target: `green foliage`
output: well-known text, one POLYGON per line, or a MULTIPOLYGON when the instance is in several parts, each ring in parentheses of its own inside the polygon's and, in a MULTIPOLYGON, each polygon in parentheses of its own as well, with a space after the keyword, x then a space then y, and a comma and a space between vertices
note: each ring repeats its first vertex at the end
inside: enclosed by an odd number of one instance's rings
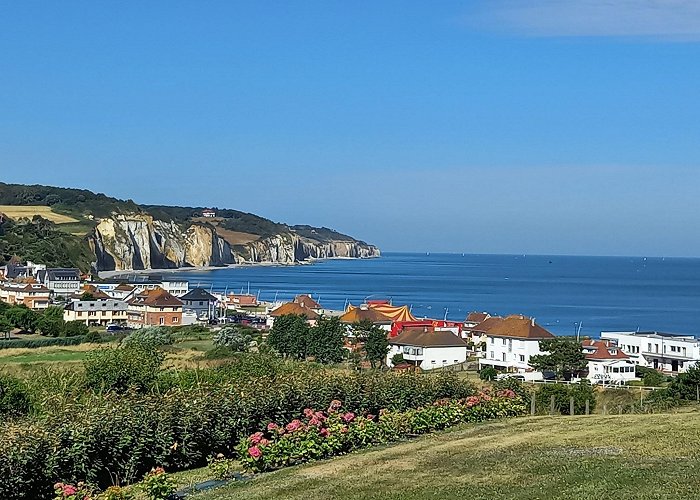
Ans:
POLYGON ((95 296, 91 293, 87 291, 86 291, 82 293, 80 297, 80 300, 85 301, 94 301, 96 300, 95 296))
POLYGON ((122 344, 126 346, 138 345, 149 346, 154 348, 166 345, 172 345, 174 341, 169 328, 165 327, 153 326, 155 327, 147 327, 134 331, 122 340, 122 344))
POLYGON ((369 321, 362 321, 352 326, 353 332, 358 339, 364 343, 364 349, 366 354, 366 358, 370 363, 371 367, 382 366, 390 349, 386 331, 379 327, 374 325, 369 321))
POLYGON ((486 381, 490 381, 495 379, 498 373, 496 369, 494 367, 490 366, 486 366, 479 371, 479 376, 481 380, 486 381))
POLYGON ((140 343, 135 343, 117 348, 110 347, 90 352, 84 362, 86 387, 99 392, 114 391, 118 393, 124 393, 130 390, 145 392, 152 388, 157 379, 159 370, 165 358, 164 354, 159 351, 152 345, 140 343))
POLYGON ((574 397, 574 408, 575 414, 580 415, 585 413, 585 409, 586 401, 589 400, 589 409, 592 413, 596 405, 595 388, 585 381, 577 384, 546 384, 540 387, 536 395, 536 402, 540 412, 547 414, 550 410, 552 396, 554 396, 554 411, 561 414, 566 415, 570 415, 570 398, 574 397))
POLYGON ((85 337, 60 337, 56 338, 25 339, 15 340, 0 340, 0 349, 17 348, 34 348, 54 346, 65 346, 78 345, 85 342, 85 337))
POLYGON ((119 486, 114 485, 109 487, 102 493, 98 496, 98 500, 130 500, 134 497, 130 492, 119 486))
POLYGON ((399 365, 405 362, 405 360, 402 353, 397 353, 392 356, 391 361, 392 365, 399 365))
POLYGON ((213 343, 218 347, 224 347, 233 352, 247 352, 252 341, 251 335, 245 330, 239 327, 232 326, 228 326, 223 328, 213 335, 213 343))
POLYGON ((49 306, 42 314, 40 319, 38 320, 37 327, 42 334, 51 337, 58 337, 63 331, 65 323, 63 316, 63 310, 61 307, 53 306, 49 306))
POLYGON ((492 384, 492 390, 497 393, 510 390, 525 400, 529 400, 530 394, 521 381, 512 377, 508 377, 501 380, 495 380, 492 384))
POLYGON ((374 414, 359 415, 352 411, 340 411, 341 401, 332 401, 327 411, 304 409, 304 418, 292 420, 284 426, 271 421, 261 430, 242 440, 237 449, 241 461, 246 468, 256 472, 267 471, 342 454, 372 445, 395 441, 410 435, 422 434, 443 429, 464 422, 476 422, 490 419, 521 415, 525 413, 526 405, 511 391, 508 396, 502 395, 495 397, 483 394, 457 400, 442 400, 423 407, 401 411, 380 411, 378 415, 374 414))
POLYGON ((220 480, 228 480, 234 478, 236 473, 238 472, 238 463, 236 460, 225 458, 223 454, 220 454, 215 457, 208 459, 208 469, 215 479, 220 480))
POLYGON ((310 328, 306 321, 305 316, 291 315, 284 315, 275 319, 273 326, 270 331, 268 336, 267 343, 281 355, 295 359, 304 359, 308 353, 308 339, 310 332, 310 328))
POLYGON ((73 321, 66 322, 63 329, 62 336, 67 337, 85 336, 89 334, 89 329, 87 325, 83 322, 79 320, 75 320, 73 321))
POLYGON ((0 264, 6 262, 13 256, 18 256, 22 261, 29 260, 43 263, 50 267, 77 267, 86 272, 90 270, 92 263, 97 259, 86 239, 61 231, 56 224, 39 216, 34 216, 31 221, 25 220, 17 222, 8 219, 0 224, 0 264))
POLYGON ((668 386, 668 395, 678 400, 686 400, 684 401, 698 400, 698 393, 700 390, 700 367, 694 365, 685 372, 679 374, 672 380, 668 386))
POLYGON ((90 343, 100 343, 102 339, 100 334, 96 331, 90 331, 85 337, 85 342, 90 343))
POLYGON ((10 332, 13 330, 13 326, 11 322, 4 316, 0 314, 0 335, 9 337, 10 332))
POLYGON ((15 327, 27 332, 34 332, 40 319, 40 315, 36 312, 23 305, 18 305, 7 308, 3 313, 5 318, 15 327))
POLYGON ((559 379, 569 379, 586 368, 587 362, 580 343, 572 339, 559 337, 539 341, 540 350, 547 353, 538 355, 531 356, 529 363, 534 369, 541 371, 549 370, 554 371, 559 379))
POLYGON ((25 415, 30 411, 30 398, 25 384, 16 378, 6 375, 0 374, 0 418, 17 417, 25 415))
POLYGON ((635 369, 635 373, 636 377, 641 378, 644 386, 649 387, 656 387, 660 386, 666 382, 667 377, 657 370, 650 368, 638 365, 636 365, 635 369))
POLYGON ((325 364, 338 363, 344 359, 345 348, 344 347, 345 325, 341 323, 338 317, 320 318, 316 325, 310 329, 308 337, 308 346, 306 350, 308 354, 314 357, 317 362, 325 364))
POLYGON ((175 492, 176 488, 174 480, 165 472, 163 468, 159 467, 153 469, 145 475, 140 485, 141 489, 146 495, 149 500, 164 500, 170 497, 171 494, 175 492))

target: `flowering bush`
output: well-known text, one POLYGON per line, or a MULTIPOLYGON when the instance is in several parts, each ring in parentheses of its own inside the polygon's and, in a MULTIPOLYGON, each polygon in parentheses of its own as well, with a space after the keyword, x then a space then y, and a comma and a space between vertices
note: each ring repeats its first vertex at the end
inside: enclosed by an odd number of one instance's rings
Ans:
POLYGON ((98 500, 129 500, 133 498, 133 495, 124 489, 118 486, 110 486, 102 493, 98 496, 98 500))
POLYGON ((526 413, 526 405, 512 390, 504 390, 493 396, 485 392, 467 398, 455 400, 444 399, 423 407, 402 412, 381 410, 378 415, 369 414, 357 415, 352 412, 342 412, 340 400, 333 400, 326 411, 318 411, 308 408, 304 410, 303 417, 282 425, 272 422, 267 425, 264 431, 255 432, 241 442, 237 450, 243 465, 251 471, 267 471, 345 453, 355 449, 398 440, 404 437, 443 429, 459 423, 514 416, 526 413))
POLYGON ((144 477, 141 487, 147 497, 151 500, 163 500, 169 497, 176 490, 175 483, 162 467, 158 467, 153 469, 148 473, 144 477))
POLYGON ((208 469, 217 480, 226 480, 234 478, 235 473, 238 471, 238 462, 232 459, 225 458, 223 454, 218 454, 217 456, 209 459, 208 462, 208 469))
POLYGON ((91 500, 93 497, 93 490, 84 483, 80 482, 75 485, 59 482, 54 485, 55 500, 91 500))

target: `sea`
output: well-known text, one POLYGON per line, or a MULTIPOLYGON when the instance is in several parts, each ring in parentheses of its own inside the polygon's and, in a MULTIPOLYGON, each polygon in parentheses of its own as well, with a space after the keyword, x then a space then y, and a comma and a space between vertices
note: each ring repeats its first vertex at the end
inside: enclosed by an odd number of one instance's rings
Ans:
POLYGON ((462 321, 470 311, 483 311, 498 315, 523 314, 535 318, 537 322, 557 335, 583 335, 597 337, 601 331, 657 331, 698 335, 700 331, 700 259, 672 258, 449 254, 429 253, 386 253, 379 258, 366 260, 334 259, 294 266, 243 266, 201 271, 190 270, 167 273, 190 281, 190 287, 199 286, 216 291, 249 292, 266 301, 286 301, 301 293, 311 294, 327 309, 342 309, 349 304, 357 305, 368 299, 389 299, 396 305, 409 304, 415 317, 462 321))

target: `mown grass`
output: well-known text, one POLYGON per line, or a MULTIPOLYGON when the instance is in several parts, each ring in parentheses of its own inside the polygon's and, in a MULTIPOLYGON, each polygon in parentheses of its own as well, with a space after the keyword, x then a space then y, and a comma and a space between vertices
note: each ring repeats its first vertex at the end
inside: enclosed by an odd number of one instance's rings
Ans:
POLYGON ((673 499, 698 498, 700 475, 695 473, 700 465, 700 412, 671 414, 570 417, 534 417, 459 427, 452 431, 429 436, 412 441, 260 476, 248 482, 234 484, 192 497, 200 500, 249 499, 398 499, 405 500, 430 498, 441 499, 673 499))
POLYGON ((57 213, 48 206, 26 206, 4 205, 0 205, 0 212, 5 213, 9 218, 17 219, 25 217, 31 219, 34 215, 38 215, 57 224, 70 223, 77 223, 78 220, 67 215, 57 213))

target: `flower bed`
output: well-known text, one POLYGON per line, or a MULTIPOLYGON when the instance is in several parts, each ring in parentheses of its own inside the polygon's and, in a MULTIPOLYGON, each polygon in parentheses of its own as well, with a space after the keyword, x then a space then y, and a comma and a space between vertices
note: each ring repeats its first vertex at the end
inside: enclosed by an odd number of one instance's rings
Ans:
POLYGON ((244 466, 253 472, 268 471, 342 454, 358 449, 447 428, 455 424, 521 415, 526 412, 526 405, 512 390, 506 390, 492 396, 485 392, 459 400, 440 400, 430 405, 404 411, 393 411, 381 410, 378 415, 369 414, 357 415, 353 412, 341 410, 341 402, 335 399, 326 411, 305 409, 303 418, 295 419, 283 426, 273 422, 269 423, 264 430, 254 433, 240 443, 237 450, 244 466))

